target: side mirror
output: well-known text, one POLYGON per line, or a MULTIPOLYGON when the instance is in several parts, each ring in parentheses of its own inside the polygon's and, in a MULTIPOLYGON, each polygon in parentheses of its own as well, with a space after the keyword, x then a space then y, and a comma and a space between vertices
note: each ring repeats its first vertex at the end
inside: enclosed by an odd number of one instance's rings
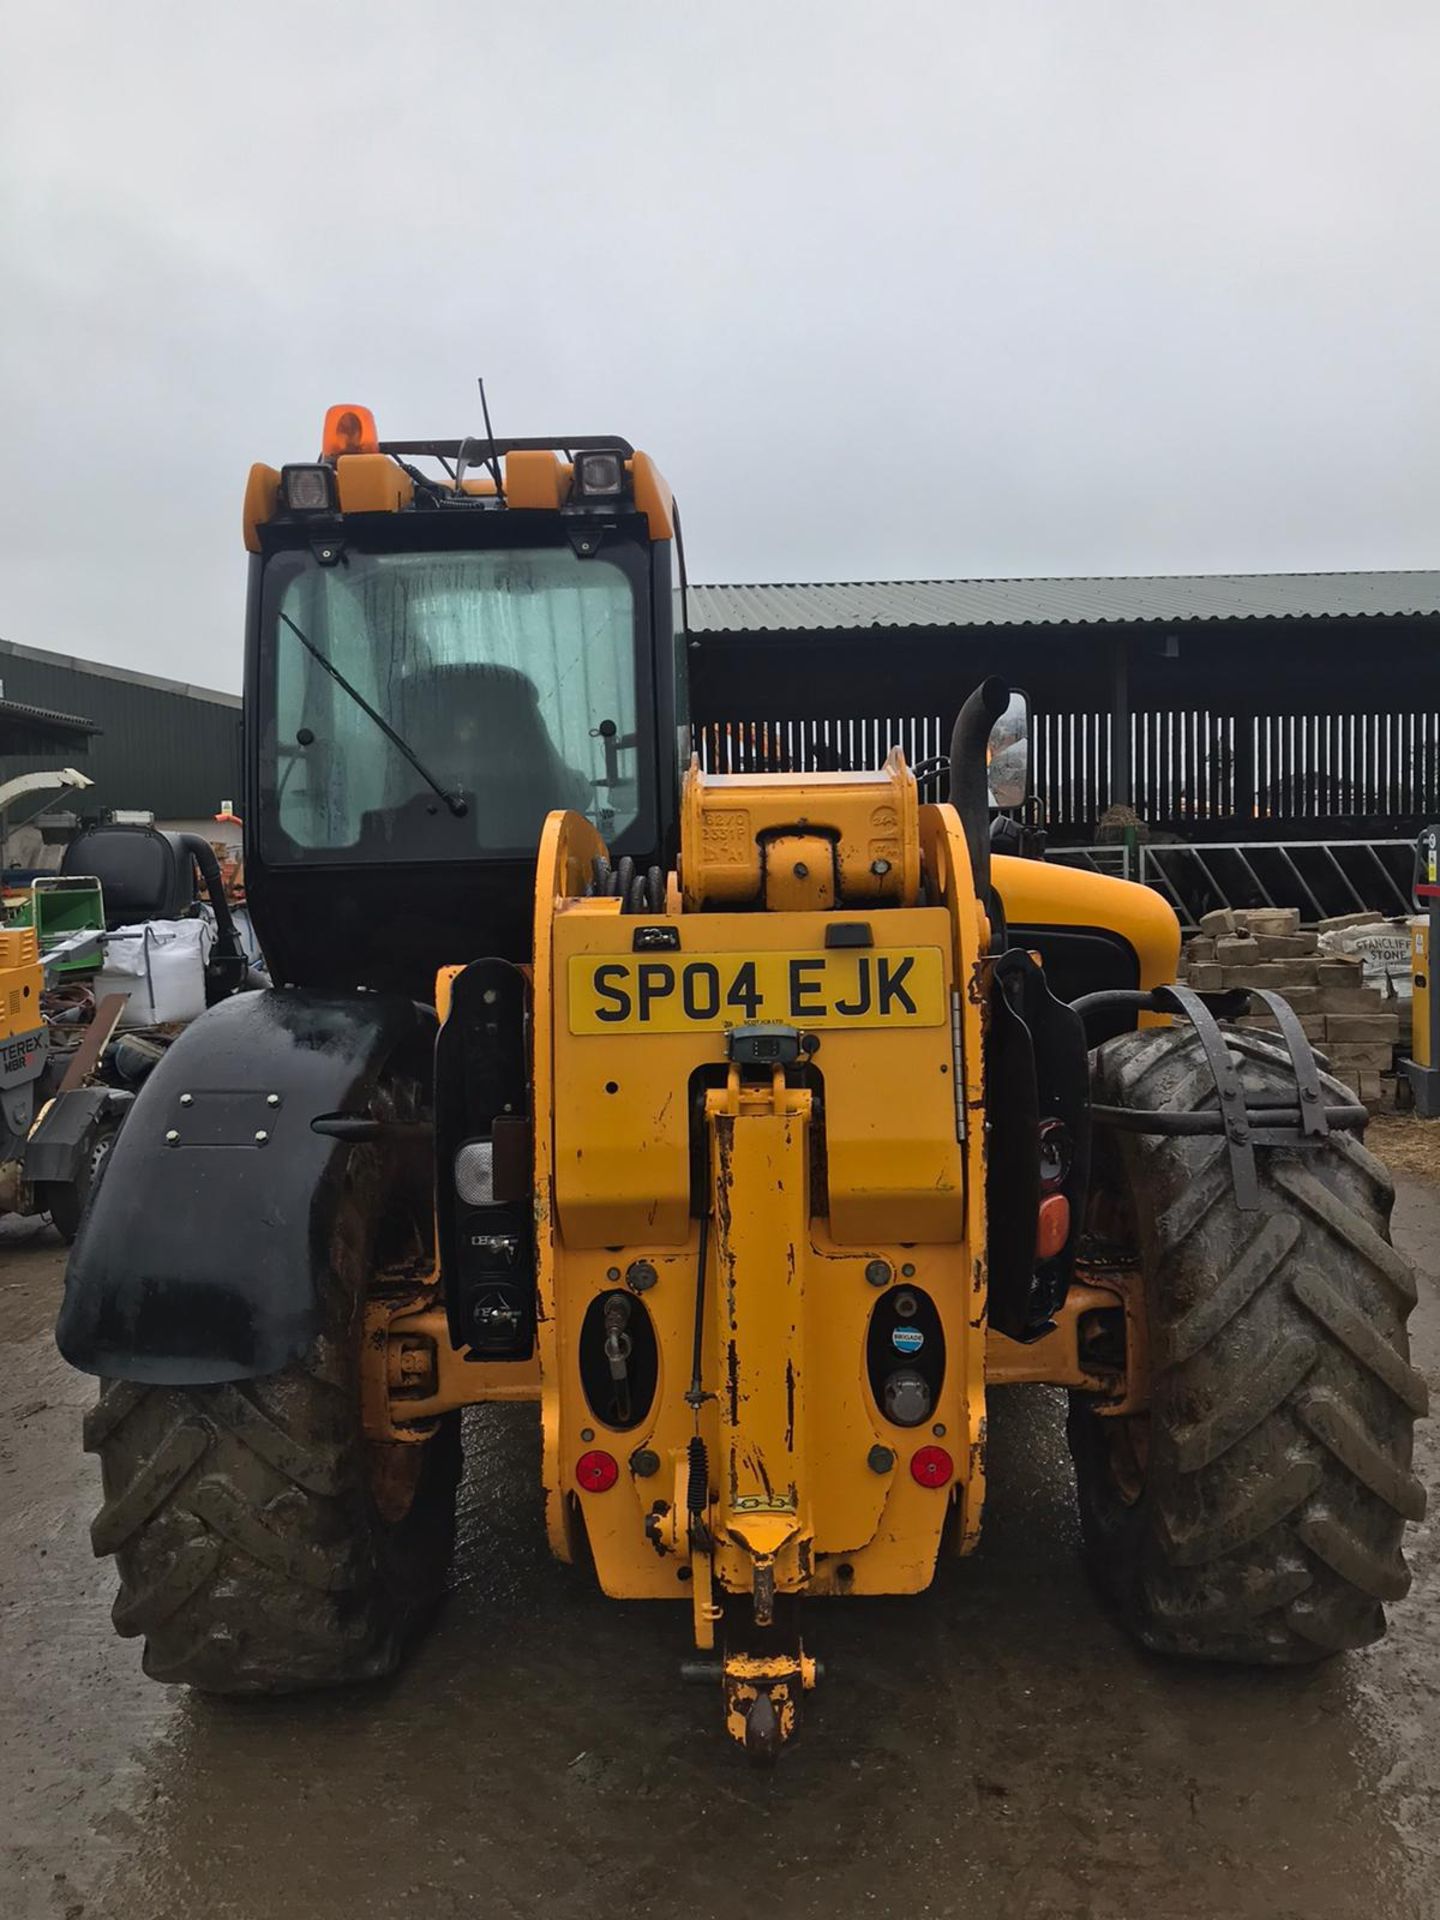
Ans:
POLYGON ((1030 706, 1028 695, 1012 690, 1008 705, 991 730, 987 746, 987 770, 990 808, 1008 809, 1022 806, 1029 794, 1029 770, 1030 706))

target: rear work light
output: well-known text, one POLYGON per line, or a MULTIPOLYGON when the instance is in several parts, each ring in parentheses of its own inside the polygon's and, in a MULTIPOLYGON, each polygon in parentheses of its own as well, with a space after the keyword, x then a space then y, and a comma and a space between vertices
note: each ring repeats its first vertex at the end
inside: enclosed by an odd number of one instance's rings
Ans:
POLYGON ((494 1171, 493 1144, 490 1139, 477 1139, 462 1144, 455 1154, 454 1177, 457 1192, 464 1205, 472 1207, 487 1207, 494 1204, 494 1171))
POLYGON ((619 453, 602 451, 583 451, 576 454, 574 462, 574 491, 576 496, 588 499, 617 498, 623 493, 625 485, 625 471, 623 458, 619 453))
POLYGON ((330 467, 316 464, 287 466, 282 469, 280 493, 285 507, 292 512, 328 512, 335 509, 334 473, 330 467))
POLYGON ((368 408, 350 405, 337 405, 327 409, 322 437, 322 459, 331 460, 345 454, 374 454, 379 452, 378 432, 373 414, 368 408))

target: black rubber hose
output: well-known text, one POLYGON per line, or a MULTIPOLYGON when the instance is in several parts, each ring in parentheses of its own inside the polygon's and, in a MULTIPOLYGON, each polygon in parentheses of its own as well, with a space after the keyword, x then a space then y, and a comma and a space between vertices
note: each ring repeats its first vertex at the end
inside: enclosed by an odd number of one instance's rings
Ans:
POLYGON ((1000 676, 989 676, 966 700, 957 717, 952 734, 950 753, 950 798, 959 815, 968 846, 976 895, 988 909, 990 898, 990 814, 987 748, 991 731, 1009 705, 1011 686, 1000 676))
POLYGON ((218 951, 222 959, 232 964, 243 963, 244 955, 225 894, 221 872, 213 847, 201 835, 185 832, 175 836, 181 848, 193 858, 205 887, 215 919, 218 951))

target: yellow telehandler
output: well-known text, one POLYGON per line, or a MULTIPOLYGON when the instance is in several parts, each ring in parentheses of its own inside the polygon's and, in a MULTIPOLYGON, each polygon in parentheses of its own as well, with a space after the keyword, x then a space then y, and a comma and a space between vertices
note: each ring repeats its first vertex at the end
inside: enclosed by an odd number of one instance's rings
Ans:
POLYGON ((118 1631, 144 1637, 150 1674, 226 1693, 298 1689, 387 1672, 441 1592, 452 1538, 461 1408, 491 1398, 539 1403, 549 1543, 567 1561, 585 1545, 605 1593, 684 1605, 693 1675, 713 1683, 733 1738, 762 1761, 784 1746, 819 1675, 824 1607, 926 1588, 942 1552, 969 1553, 982 1529, 988 1394, 1020 1381, 1066 1387, 1087 1557, 1121 1619, 1148 1646, 1190 1658, 1301 1663, 1374 1639, 1407 1580, 1400 1535, 1423 1508, 1410 1442, 1425 1393, 1405 1348, 1413 1277, 1389 1241, 1390 1183, 1361 1143, 1365 1111, 1321 1066, 1283 1001, 1275 1039, 1220 1023, 1241 1008, 1174 984, 1180 934, 1170 907, 1148 889, 992 849, 992 812, 1022 799, 1025 702, 991 678, 958 708, 945 804, 925 804, 898 750, 876 770, 707 774, 691 756, 683 639, 672 622, 675 507, 652 461, 617 438, 382 443, 364 408, 331 409, 318 461, 253 471, 248 488, 247 887, 276 989, 232 997, 187 1029, 148 1080, 112 1153, 72 1257, 58 1335, 65 1356, 103 1382, 86 1430, 105 1477, 93 1543, 119 1563, 118 1631))

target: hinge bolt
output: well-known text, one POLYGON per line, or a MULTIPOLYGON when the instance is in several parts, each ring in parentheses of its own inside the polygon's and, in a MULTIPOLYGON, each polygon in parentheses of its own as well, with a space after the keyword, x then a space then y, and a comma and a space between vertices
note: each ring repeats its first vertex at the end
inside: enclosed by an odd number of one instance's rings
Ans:
POLYGON ((255 1132, 254 1138, 257 1145, 262 1145, 268 1142, 269 1136, 268 1131, 261 1129, 255 1132))
POLYGON ((166 1144, 173 1146, 179 1144, 180 1136, 178 1130, 172 1129, 165 1134, 166 1144))
POLYGON ((187 1108, 193 1105, 193 1095, 187 1091, 179 1096, 179 1103, 182 1107, 187 1108))
POLYGON ((278 1108, 281 1104, 281 1096, 277 1093, 272 1092, 267 1095, 266 1100, 266 1104, 271 1108, 278 1108))

